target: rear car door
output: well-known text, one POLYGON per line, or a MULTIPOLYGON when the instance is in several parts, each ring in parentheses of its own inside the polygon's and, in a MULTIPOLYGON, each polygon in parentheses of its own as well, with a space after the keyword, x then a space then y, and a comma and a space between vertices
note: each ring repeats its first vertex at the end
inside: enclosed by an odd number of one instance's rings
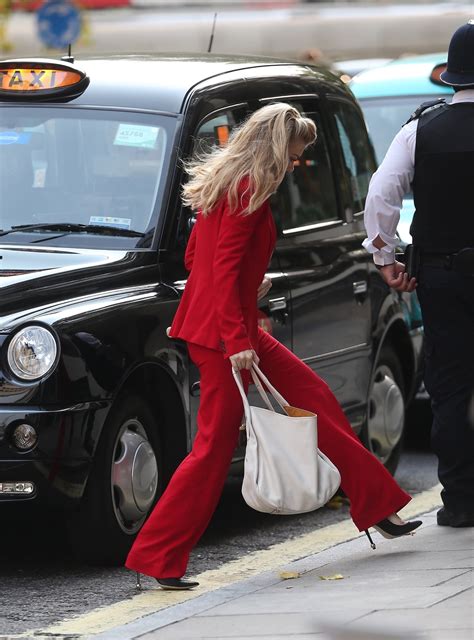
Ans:
POLYGON ((356 209, 363 206, 367 183, 373 168, 370 159, 366 160, 352 149, 358 140, 349 128, 340 133, 327 114, 327 102, 315 99, 294 104, 317 124, 318 138, 316 144, 307 150, 292 174, 288 175, 278 192, 273 206, 280 234, 277 251, 280 268, 289 280, 291 300, 291 316, 293 332, 292 351, 327 381, 346 411, 356 429, 362 422, 364 413, 370 365, 370 303, 367 296, 368 283, 367 255, 360 245, 362 240, 356 219, 356 209), (355 177, 353 182, 342 172, 351 157, 350 168, 355 177), (347 160, 342 154, 342 144, 347 145, 347 160), (356 191, 360 199, 355 202, 356 191))

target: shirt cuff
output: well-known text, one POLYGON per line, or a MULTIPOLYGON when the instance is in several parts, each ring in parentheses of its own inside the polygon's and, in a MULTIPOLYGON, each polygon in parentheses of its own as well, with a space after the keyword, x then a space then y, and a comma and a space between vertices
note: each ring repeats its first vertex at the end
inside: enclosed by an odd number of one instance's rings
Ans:
POLYGON ((367 238, 362 242, 362 246, 370 253, 373 255, 373 260, 376 265, 381 266, 391 264, 395 262, 395 247, 397 243, 397 239, 392 239, 379 232, 378 234, 385 243, 385 246, 380 249, 377 248, 369 238, 367 238))
POLYGON ((379 250, 373 253, 373 259, 374 263, 378 266, 383 266, 395 263, 395 252, 392 250, 388 252, 383 250, 379 250))

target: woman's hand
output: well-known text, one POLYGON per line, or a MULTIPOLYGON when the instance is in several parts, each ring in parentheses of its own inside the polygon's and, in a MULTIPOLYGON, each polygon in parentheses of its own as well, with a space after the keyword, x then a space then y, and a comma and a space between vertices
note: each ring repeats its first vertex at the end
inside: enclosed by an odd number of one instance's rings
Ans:
POLYGON ((416 278, 409 278, 405 271, 405 265, 396 261, 395 263, 381 267, 380 272, 384 280, 390 287, 402 292, 412 292, 416 287, 416 278))
POLYGON ((272 282, 269 278, 265 277, 264 277, 261 284, 260 285, 257 292, 257 300, 259 300, 266 296, 272 286, 272 282))
POLYGON ((244 350, 246 351, 239 352, 230 356, 229 359, 231 363, 234 370, 238 371, 242 369, 250 370, 254 361, 258 366, 259 358, 254 350, 244 350))

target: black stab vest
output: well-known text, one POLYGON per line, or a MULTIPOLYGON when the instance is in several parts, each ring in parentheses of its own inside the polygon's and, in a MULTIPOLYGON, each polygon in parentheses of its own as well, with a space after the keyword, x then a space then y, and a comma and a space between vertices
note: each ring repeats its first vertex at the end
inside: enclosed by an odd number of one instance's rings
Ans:
POLYGON ((474 247, 474 101, 450 105, 444 105, 424 113, 419 118, 416 138, 415 167, 413 186, 415 212, 412 224, 410 229, 414 244, 420 246, 424 251, 447 253, 455 252, 465 247, 474 247))

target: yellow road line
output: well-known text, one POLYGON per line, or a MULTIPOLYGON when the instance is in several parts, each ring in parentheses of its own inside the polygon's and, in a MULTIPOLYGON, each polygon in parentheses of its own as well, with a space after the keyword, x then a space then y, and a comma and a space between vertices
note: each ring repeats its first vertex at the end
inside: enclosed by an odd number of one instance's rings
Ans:
MULTIPOLYGON (((201 584, 197 591, 166 592, 158 588, 145 590, 130 599, 97 609, 83 615, 63 621, 47 628, 28 632, 8 638, 29 638, 34 634, 35 639, 39 640, 43 637, 60 636, 89 636, 103 632, 133 621, 150 614, 197 597, 206 593, 249 578, 274 568, 278 568, 293 561, 322 551, 333 546, 360 536, 352 521, 348 519, 276 545, 264 550, 260 550, 228 563, 218 569, 206 571, 195 577, 201 584)), ((430 511, 440 505, 440 485, 416 495, 400 514, 407 519, 416 515, 430 511)), ((132 590, 134 576, 130 572, 130 585, 132 590)))

